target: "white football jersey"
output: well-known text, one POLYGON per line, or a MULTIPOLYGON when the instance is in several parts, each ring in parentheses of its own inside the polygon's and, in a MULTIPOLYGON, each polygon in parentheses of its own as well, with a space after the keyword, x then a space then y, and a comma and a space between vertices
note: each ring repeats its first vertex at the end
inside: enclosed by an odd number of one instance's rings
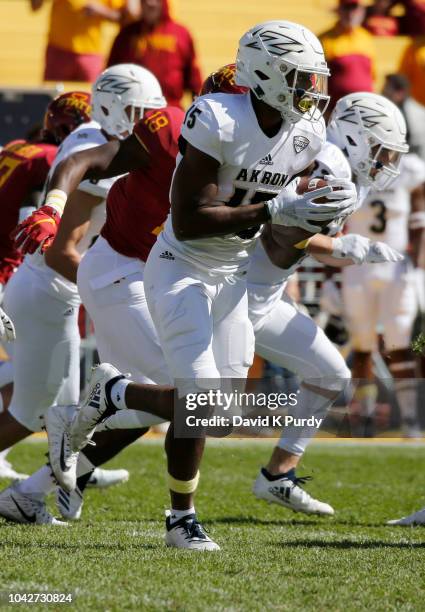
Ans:
MULTIPOLYGON (((271 311, 276 301, 280 300, 288 279, 301 264, 302 259, 289 269, 285 270, 276 266, 271 262, 260 241, 258 239, 250 264, 247 281, 248 285, 249 309, 250 318, 254 325, 271 311)), ((351 179, 351 168, 342 151, 334 144, 326 142, 316 157, 313 176, 320 177, 331 175, 335 177, 351 179)))
MULTIPOLYGON (((102 145, 108 142, 101 130, 101 126, 95 120, 80 125, 64 140, 59 148, 54 161, 51 167, 45 185, 44 196, 49 188, 49 181, 55 169, 59 163, 73 154, 83 150, 102 145)), ((56 297, 62 296, 67 299, 73 295, 78 299, 77 286, 66 279, 45 264, 44 255, 37 253, 25 256, 25 263, 39 275, 44 277, 51 288, 56 297)), ((84 237, 77 246, 77 251, 82 255, 86 252, 95 236, 99 234, 106 220, 106 207, 104 201, 93 209, 88 229, 84 237)), ((118 177, 95 181, 86 180, 80 183, 78 190, 106 199, 109 190, 118 177)), ((40 202, 45 202, 43 197, 40 202)))
POLYGON ((347 224, 349 233, 358 233, 374 241, 382 241, 401 252, 405 252, 408 245, 408 221, 410 213, 410 193, 425 181, 425 163, 415 154, 407 154, 402 157, 400 168, 400 174, 395 180, 391 188, 383 191, 370 191, 361 206, 350 218, 347 224))
MULTIPOLYGON (((319 151, 325 139, 325 128, 323 119, 314 124, 304 119, 293 125, 285 124, 274 137, 268 137, 259 127, 249 94, 220 94, 199 97, 187 113, 181 133, 187 142, 219 162, 217 202, 224 202, 229 206, 249 205, 273 198, 290 182, 293 176, 309 166, 319 151)), ((174 236, 170 214, 160 237, 166 247, 178 253, 180 257, 211 273, 231 274, 245 270, 261 229, 257 227, 242 231, 237 234, 192 240, 178 241, 174 236)), ((177 166, 182 157, 177 157, 177 166)))

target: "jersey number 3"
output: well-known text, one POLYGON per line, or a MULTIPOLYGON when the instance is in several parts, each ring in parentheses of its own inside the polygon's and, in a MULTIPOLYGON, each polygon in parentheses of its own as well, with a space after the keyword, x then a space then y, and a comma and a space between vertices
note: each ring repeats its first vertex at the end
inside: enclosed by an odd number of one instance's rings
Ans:
POLYGON ((376 214, 374 222, 369 228, 369 230, 375 233, 379 234, 385 232, 386 227, 387 223, 387 214, 386 216, 387 210, 385 204, 382 200, 375 200, 370 203, 371 208, 376 209, 376 214))

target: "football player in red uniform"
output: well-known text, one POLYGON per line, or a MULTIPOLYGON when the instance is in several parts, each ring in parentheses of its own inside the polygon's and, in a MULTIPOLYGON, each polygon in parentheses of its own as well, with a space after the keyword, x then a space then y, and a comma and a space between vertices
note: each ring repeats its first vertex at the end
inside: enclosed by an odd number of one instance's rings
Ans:
MULTIPOLYGON (((44 119, 44 125, 39 138, 30 142, 26 140, 16 140, 6 144, 0 153, 0 209, 2 221, 0 227, 0 305, 6 284, 23 259, 22 253, 17 249, 10 235, 11 231, 37 206, 48 172, 62 140, 81 123, 89 120, 90 106, 90 97, 88 93, 75 91, 63 94, 51 101, 47 107, 44 119)), ((12 361, 2 363, 0 370, 0 409, 6 409, 12 396, 13 384, 12 361)), ((12 321, 0 307, 0 338, 7 341, 14 340, 14 329, 12 321)), ((16 473, 5 460, 7 450, 0 453, 0 477, 15 478, 25 476, 16 473)), ((12 345, 8 352, 12 353, 12 345)))

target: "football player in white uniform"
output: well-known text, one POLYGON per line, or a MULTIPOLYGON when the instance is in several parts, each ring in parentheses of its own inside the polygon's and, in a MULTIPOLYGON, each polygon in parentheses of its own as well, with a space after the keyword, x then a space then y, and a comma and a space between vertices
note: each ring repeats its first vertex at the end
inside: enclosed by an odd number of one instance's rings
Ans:
MULTIPOLYGON (((99 181, 83 181, 72 196, 78 203, 72 207, 73 214, 66 218, 67 228, 62 253, 51 263, 61 270, 61 274, 49 266, 49 240, 42 247, 42 251, 28 255, 7 286, 4 303, 16 329, 14 360, 14 392, 8 414, 0 415, 5 422, 0 435, 0 449, 8 447, 42 427, 41 418, 49 406, 60 403, 76 406, 79 400, 79 351, 80 339, 77 319, 80 300, 75 280, 78 263, 93 240, 99 233, 105 219, 105 198, 115 179, 104 179, 99 181)), ((51 177, 56 166, 73 153, 101 145, 112 139, 123 139, 129 135, 146 102, 146 93, 141 83, 147 71, 135 65, 125 64, 108 69, 97 80, 93 86, 93 120, 78 127, 62 143, 50 172, 51 177)), ((55 519, 46 510, 44 496, 54 488, 50 468, 45 466, 19 485, 10 487, 0 494, 0 514, 12 520, 27 522, 26 516, 34 517, 34 523, 56 523, 55 519)), ((17 241, 24 251, 32 252, 35 246, 33 228, 52 224, 52 217, 39 210, 20 225, 17 241)), ((45 201, 59 219, 64 207, 64 194, 57 190, 49 190, 45 201)), ((84 456, 79 465, 80 490, 86 485, 95 466, 84 456)), ((115 480, 122 481, 128 479, 128 472, 120 470, 109 475, 115 480)), ((59 505, 65 501, 59 492, 57 500, 59 505)))
MULTIPOLYGON (((266 227, 261 240, 257 243, 247 276, 249 316, 254 328, 256 352, 266 359, 297 374, 303 383, 293 413, 296 417, 324 416, 338 394, 349 383, 351 375, 341 355, 313 320, 299 311, 289 298, 282 299, 288 278, 300 264, 299 260, 290 270, 281 270, 283 247, 287 242, 286 230, 276 237, 279 227, 266 227)), ((287 426, 266 468, 262 469, 254 485, 254 494, 258 497, 292 509, 310 514, 333 514, 333 509, 329 505, 314 499, 298 485, 295 469, 309 441, 316 431, 313 427, 303 429, 287 426)), ((325 255, 324 262, 334 266, 342 266, 351 263, 394 261, 401 258, 397 252, 381 243, 374 243, 360 236, 349 235, 331 241, 323 236, 312 237, 305 251, 300 249, 301 260, 307 254, 313 254, 319 259, 325 255)), ((350 180, 352 175, 350 164, 339 147, 327 141, 317 156, 312 176, 320 177, 331 176, 350 180)), ((231 92, 231 66, 217 73, 217 78, 210 77, 206 83, 212 91, 222 88, 231 92)), ((400 134, 397 120, 390 115, 397 108, 392 106, 385 109, 389 127, 392 127, 396 145, 405 145, 405 134, 400 134)), ((362 133, 362 138, 367 141, 372 134, 354 115, 356 126, 362 133)), ((335 233, 342 227, 344 219, 333 222, 327 232, 335 233)), ((375 96, 375 102, 382 105, 386 102, 381 96, 375 96)))
MULTIPOLYGON (((361 98, 355 93, 337 103, 328 131, 332 140, 345 151, 361 189, 371 188, 360 209, 353 214, 347 223, 348 231, 358 233, 372 240, 380 240, 407 256, 403 261, 374 265, 351 266, 344 269, 342 286, 343 306, 354 352, 352 378, 360 380, 354 395, 361 405, 365 436, 373 433, 372 425, 377 392, 373 371, 372 352, 377 349, 378 325, 382 329, 389 369, 394 379, 395 392, 400 409, 404 434, 410 438, 420 435, 416 411, 417 400, 416 363, 410 346, 412 330, 418 307, 415 269, 424 226, 425 208, 424 197, 425 163, 415 154, 404 155, 396 174, 395 167, 399 157, 405 150, 399 143, 399 134, 389 130, 389 122, 394 118, 385 116, 385 110, 375 106, 371 97, 361 98), (370 166, 376 158, 370 151, 371 143, 375 149, 388 156, 388 169, 374 179, 370 175, 370 166), (369 136, 369 141, 365 141, 358 129, 359 120, 369 136), (409 253, 409 241, 412 249, 409 253)), ((399 120, 400 132, 405 133, 404 122, 398 110, 392 115, 399 120)), ((394 105, 387 100, 388 110, 394 105)))
MULTIPOLYGON (((181 155, 177 162, 171 193, 171 213, 146 263, 145 282, 148 304, 170 372, 177 388, 180 403, 167 434, 166 446, 172 507, 166 522, 168 546, 185 547, 195 525, 202 529, 196 518, 194 502, 204 444, 204 438, 177 437, 178 419, 185 420, 185 396, 209 390, 242 388, 253 357, 254 337, 247 306, 246 273, 262 224, 266 222, 295 226, 312 233, 319 227, 313 223, 329 220, 342 212, 352 212, 356 202, 356 193, 350 181, 331 180, 328 187, 302 195, 287 187, 292 178, 310 165, 323 144, 325 132, 322 114, 329 99, 326 93, 328 70, 320 43, 306 28, 285 21, 273 21, 255 26, 241 38, 237 59, 237 82, 251 88, 248 95, 215 94, 199 97, 187 113, 182 129, 181 155), (325 204, 312 203, 322 195, 329 198, 325 204)), ((206 537, 201 548, 194 543, 195 549, 214 550, 219 547, 206 537)))
MULTIPOLYGON (((301 313, 289 299, 280 299, 288 277, 293 270, 282 271, 275 267, 265 255, 262 245, 258 243, 248 275, 248 288, 250 316, 254 326, 257 353, 267 359, 298 374, 303 383, 292 415, 307 418, 313 415, 323 417, 335 398, 350 380, 350 373, 342 357, 320 328, 308 317, 301 313)), ((311 438, 316 432, 315 427, 286 427, 268 465, 262 469, 254 485, 254 494, 258 497, 293 509, 315 514, 333 514, 333 508, 314 499, 298 485, 295 469, 311 438)), ((357 236, 351 233, 336 239, 332 258, 320 254, 318 236, 312 239, 306 250, 322 262, 335 266, 343 267, 344 273, 352 268, 379 268, 391 264, 371 265, 380 262, 396 262, 402 258, 393 244, 391 248, 380 242, 373 242, 371 237, 357 236), (345 265, 354 262, 361 265, 345 265)), ((388 149, 393 155, 406 151, 406 131, 404 122, 397 108, 380 96, 373 94, 357 94, 358 105, 370 103, 375 110, 379 109, 388 136, 392 139, 388 149)), ((351 170, 356 176, 356 168, 348 155, 348 162, 341 149, 328 141, 318 156, 314 175, 319 176, 325 174, 339 177, 351 178, 351 170)), ((358 136, 366 145, 363 153, 365 160, 375 155, 374 131, 354 110, 350 118, 358 136)), ((386 151, 377 153, 379 163, 373 184, 379 184, 378 176, 386 172, 386 151)), ((331 117, 331 130, 340 127, 340 117, 335 110, 331 117)), ((341 228, 345 219, 340 222, 331 224, 329 230, 334 232, 341 228)), ((338 104, 345 104, 348 109, 353 99, 346 95, 338 104)), ((398 170, 396 162, 391 165, 391 170, 396 174, 398 170)), ((357 234, 363 234, 359 228, 349 228, 357 234)), ((273 262, 273 253, 268 249, 267 253, 273 262)), ((280 252, 277 244, 274 251, 280 252)))
MULTIPOLYGON (((231 96, 219 94, 199 98, 189 110, 182 131, 182 149, 172 187, 172 212, 148 259, 145 270, 146 292, 149 306, 169 368, 180 397, 222 384, 221 378, 245 379, 253 355, 253 332, 248 316, 245 274, 262 224, 267 221, 300 227, 299 236, 304 237, 318 230, 321 222, 332 219, 336 214, 352 212, 356 202, 356 191, 348 180, 332 181, 324 188, 299 196, 293 187, 285 189, 293 176, 308 167, 320 149, 325 135, 322 113, 328 100, 325 85, 328 72, 319 41, 305 28, 286 22, 269 22, 252 29, 242 38, 238 58, 239 77, 251 88, 250 94, 231 96), (314 199, 329 196, 323 204, 315 204, 314 199)), ((167 519, 167 545, 201 550, 213 550, 219 548, 203 531, 194 511, 193 498, 199 477, 198 471, 203 449, 204 439, 187 440, 175 437, 173 424, 168 431, 166 445, 173 508, 167 519)), ((84 406, 92 409, 94 418, 99 419, 99 402, 105 406, 103 385, 96 383, 84 406), (100 398, 96 399, 96 389, 101 389, 100 398)), ((76 419, 75 427, 88 434, 93 422, 76 419)), ((130 381, 122 379, 115 383, 122 398, 130 381)))

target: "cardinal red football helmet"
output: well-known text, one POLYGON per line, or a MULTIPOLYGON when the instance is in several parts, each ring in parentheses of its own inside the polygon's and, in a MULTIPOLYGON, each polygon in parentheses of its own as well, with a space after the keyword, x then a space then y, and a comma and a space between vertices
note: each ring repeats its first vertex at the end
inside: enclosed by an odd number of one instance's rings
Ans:
POLYGON ((50 102, 45 113, 43 131, 44 140, 48 140, 52 141, 56 144, 60 144, 72 131, 82 123, 90 121, 91 103, 91 97, 89 93, 80 91, 72 91, 60 95, 50 102))
POLYGON ((210 74, 204 82, 199 95, 203 95, 213 93, 223 93, 240 94, 248 92, 248 88, 243 86, 239 86, 235 84, 235 80, 236 64, 229 64, 222 67, 216 71, 210 74))

